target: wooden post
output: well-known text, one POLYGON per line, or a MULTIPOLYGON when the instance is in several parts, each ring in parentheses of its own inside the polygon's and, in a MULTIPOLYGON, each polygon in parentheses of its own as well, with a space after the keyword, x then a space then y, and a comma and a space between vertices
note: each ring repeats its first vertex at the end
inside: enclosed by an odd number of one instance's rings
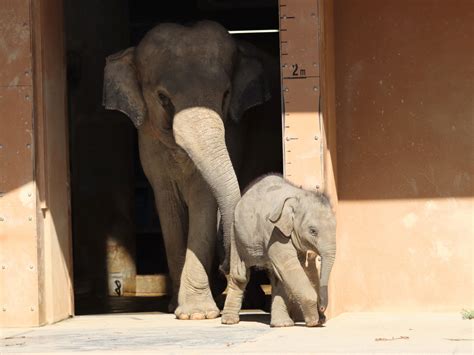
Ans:
POLYGON ((70 233, 67 129, 65 93, 65 73, 62 0, 5 0, 0 3, 0 25, 7 45, 1 48, 0 65, 0 115, 2 119, 2 129, 0 133, 0 326, 36 326, 66 318, 73 314, 71 238, 70 233))
POLYGON ((284 169, 285 177, 297 184, 306 188, 326 192, 329 196, 334 207, 337 203, 335 183, 336 151, 334 83, 333 27, 332 0, 304 0, 297 2, 280 0, 280 55, 282 86, 284 169))
MULTIPOLYGON (((337 208, 336 169, 336 132, 335 99, 333 8, 333 0, 304 0, 298 1, 280 0, 280 54, 282 89, 282 109, 284 172, 285 178, 306 189, 324 192, 330 199, 334 212, 337 208)), ((331 315, 330 307, 327 315, 331 315)))

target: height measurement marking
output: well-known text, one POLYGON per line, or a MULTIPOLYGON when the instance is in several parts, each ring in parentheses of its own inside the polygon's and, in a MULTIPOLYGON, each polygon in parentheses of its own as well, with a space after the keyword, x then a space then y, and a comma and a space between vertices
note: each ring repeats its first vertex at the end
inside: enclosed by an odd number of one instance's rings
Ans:
POLYGON ((292 68, 294 69, 292 73, 293 76, 306 76, 306 69, 301 68, 300 70, 298 64, 292 64, 292 68))
POLYGON ((319 108, 320 97, 319 32, 319 17, 318 0, 302 0, 296 1, 280 0, 280 49, 282 92, 282 106, 284 157, 284 175, 297 185, 312 189, 320 189, 324 186, 322 157, 323 150, 322 139, 314 139, 321 136, 321 126, 319 108))
POLYGON ((315 78, 319 78, 319 76, 300 76, 296 77, 283 77, 283 79, 290 80, 300 79, 315 78))

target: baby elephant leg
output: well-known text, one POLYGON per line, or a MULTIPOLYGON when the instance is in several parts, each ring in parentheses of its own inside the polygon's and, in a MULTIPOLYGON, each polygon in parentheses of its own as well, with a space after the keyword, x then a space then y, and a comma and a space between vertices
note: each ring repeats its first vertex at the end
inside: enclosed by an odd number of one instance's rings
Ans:
POLYGON ((231 273, 228 277, 228 282, 227 295, 223 311, 222 310, 221 323, 224 324, 236 324, 240 322, 239 313, 242 306, 243 297, 245 289, 249 279, 249 272, 247 269, 245 280, 240 280, 231 273))
POLYGON ((271 275, 272 293, 271 318, 270 327, 285 327, 294 326, 294 322, 289 313, 289 299, 287 296, 282 283, 275 275, 271 275))
POLYGON ((291 244, 276 243, 272 243, 268 251, 269 257, 277 274, 284 284, 285 290, 289 295, 290 298, 298 304, 302 311, 306 325, 310 327, 318 326, 319 317, 317 307, 317 294, 298 259, 297 252, 291 244))
POLYGON ((230 273, 228 276, 228 282, 227 295, 221 319, 221 324, 235 324, 239 322, 239 312, 242 306, 244 292, 250 277, 250 273, 244 262, 241 259, 236 248, 235 241, 232 236, 231 240, 230 265, 230 273))

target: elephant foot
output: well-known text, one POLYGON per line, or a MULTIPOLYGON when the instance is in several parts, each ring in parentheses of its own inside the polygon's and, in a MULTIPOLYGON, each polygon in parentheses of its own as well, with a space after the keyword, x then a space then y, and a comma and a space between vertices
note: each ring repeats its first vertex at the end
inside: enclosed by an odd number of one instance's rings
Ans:
POLYGON ((182 306, 184 307, 178 306, 174 313, 178 319, 183 320, 196 320, 213 319, 218 317, 220 313, 218 308, 209 308, 208 309, 198 308, 194 306, 190 307, 182 306))
POLYGON ((307 327, 317 327, 322 325, 319 320, 319 319, 315 318, 317 319, 312 318, 311 319, 307 319, 305 322, 307 327))
POLYGON ((273 327, 289 327, 294 326, 294 321, 292 317, 289 313, 288 315, 287 308, 285 307, 278 307, 278 304, 274 303, 272 307, 271 316, 270 326, 273 327))
POLYGON ((195 320, 212 319, 217 318, 220 314, 220 312, 211 296, 205 298, 201 297, 197 297, 191 300, 184 302, 177 307, 174 313, 178 319, 183 320, 195 320))
POLYGON ((272 319, 270 323, 270 326, 273 327, 289 327, 294 326, 294 321, 290 318, 286 318, 284 319, 272 319))
POLYGON ((230 313, 223 313, 221 317, 221 323, 224 324, 231 325, 239 323, 240 319, 239 315, 238 314, 230 313))

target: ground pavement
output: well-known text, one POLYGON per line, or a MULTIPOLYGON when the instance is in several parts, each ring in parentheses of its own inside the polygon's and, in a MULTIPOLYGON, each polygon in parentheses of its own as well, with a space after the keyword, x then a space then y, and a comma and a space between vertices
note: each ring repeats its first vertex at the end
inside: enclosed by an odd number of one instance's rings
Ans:
POLYGON ((220 319, 197 321, 181 321, 174 319, 173 315, 160 313, 140 313, 80 316, 52 325, 39 328, 15 329, 0 329, 0 354, 17 353, 42 353, 53 354, 82 352, 86 351, 90 354, 136 354, 157 353, 161 354, 266 353, 397 353, 443 353, 470 354, 474 353, 473 320, 463 320, 459 313, 415 313, 407 314, 371 313, 344 313, 328 321, 323 328, 307 328, 301 325, 289 328, 269 328, 269 315, 262 312, 250 312, 242 315, 239 325, 225 326, 220 324, 220 319))

